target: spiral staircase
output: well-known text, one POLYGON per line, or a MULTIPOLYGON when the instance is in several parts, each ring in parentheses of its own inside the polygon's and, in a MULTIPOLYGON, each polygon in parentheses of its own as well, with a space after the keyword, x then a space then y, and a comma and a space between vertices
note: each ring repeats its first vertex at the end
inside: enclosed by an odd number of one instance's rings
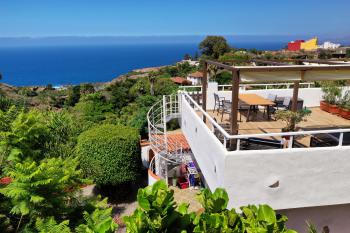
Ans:
POLYGON ((179 165, 184 160, 183 155, 182 144, 175 142, 171 142, 167 140, 167 123, 173 119, 177 119, 181 116, 179 111, 180 107, 179 97, 177 93, 172 95, 163 96, 163 99, 152 106, 147 115, 150 147, 155 155, 150 162, 149 166, 149 170, 158 177, 168 182, 168 171, 174 167, 179 165))

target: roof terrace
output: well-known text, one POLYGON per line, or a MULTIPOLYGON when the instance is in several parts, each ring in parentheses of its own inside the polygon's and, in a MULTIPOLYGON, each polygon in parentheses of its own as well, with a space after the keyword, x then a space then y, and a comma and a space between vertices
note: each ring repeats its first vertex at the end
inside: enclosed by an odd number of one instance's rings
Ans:
POLYGON ((229 91, 221 91, 208 89, 207 73, 203 71, 204 75, 201 90, 202 100, 201 107, 188 94, 186 98, 215 135, 229 150, 241 150, 241 142, 251 144, 253 138, 259 138, 259 144, 264 137, 268 145, 269 140, 274 140, 278 149, 280 145, 288 148, 297 147, 311 147, 315 145, 320 145, 325 141, 333 141, 328 145, 343 145, 344 133, 350 132, 350 121, 322 111, 318 108, 322 95, 319 88, 311 88, 310 82, 306 87, 301 87, 302 82, 308 81, 343 80, 350 79, 350 64, 328 63, 320 65, 302 65, 278 64, 272 67, 268 61, 269 66, 232 66, 207 60, 202 67, 206 72, 208 63, 222 69, 232 71, 232 84, 229 91), (276 98, 280 98, 283 108, 283 102, 289 99, 288 110, 296 113, 305 106, 309 108, 312 112, 305 122, 301 122, 298 126, 293 123, 291 132, 281 132, 285 125, 281 120, 274 120, 270 111, 278 109, 276 98), (272 89, 268 89, 263 92, 256 91, 248 93, 241 85, 242 80, 246 83, 253 82, 289 82, 286 92, 272 89), (327 134, 331 139, 326 139, 320 134, 327 134), (214 95, 214 100, 210 104, 211 95, 214 95), (219 112, 215 113, 215 107, 219 112), (299 105, 301 100, 301 108, 299 105))

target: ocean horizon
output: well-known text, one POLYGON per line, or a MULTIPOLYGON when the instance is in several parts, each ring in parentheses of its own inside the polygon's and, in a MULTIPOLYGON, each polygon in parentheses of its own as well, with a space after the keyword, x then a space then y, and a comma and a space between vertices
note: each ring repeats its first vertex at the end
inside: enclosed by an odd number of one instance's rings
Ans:
MULTIPOLYGON (((174 64, 182 59, 186 53, 193 55, 198 51, 198 43, 190 42, 172 43, 138 43, 114 45, 47 45, 43 46, 35 45, 22 46, 18 45, 14 46, 0 47, 0 73, 2 73, 3 78, 2 82, 12 85, 19 86, 40 86, 51 84, 55 86, 66 85, 73 85, 81 83, 86 83, 107 82, 121 75, 140 68, 161 66, 174 64)), ((231 43, 231 45, 237 48, 244 48, 249 49, 254 48, 264 50, 277 50, 285 47, 283 42, 253 42, 243 42, 231 43)))

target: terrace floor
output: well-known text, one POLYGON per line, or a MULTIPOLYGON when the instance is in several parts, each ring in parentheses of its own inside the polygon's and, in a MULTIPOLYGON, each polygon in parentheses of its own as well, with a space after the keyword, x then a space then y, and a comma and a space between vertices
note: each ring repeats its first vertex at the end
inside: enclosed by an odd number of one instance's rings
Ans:
MULTIPOLYGON (((298 124, 297 127, 300 130, 307 131, 314 130, 346 128, 350 128, 350 120, 345 119, 341 117, 322 111, 318 106, 313 108, 308 108, 312 111, 311 115, 306 118, 307 120, 298 124)), ((239 134, 253 134, 274 133, 280 133, 285 124, 282 120, 275 121, 273 115, 271 120, 267 120, 266 115, 263 114, 263 110, 259 110, 255 115, 255 113, 251 114, 249 122, 246 122, 246 113, 242 113, 241 120, 239 123, 239 134)), ((226 125, 229 129, 229 115, 225 113, 221 121, 221 113, 210 111, 212 110, 208 111, 209 115, 216 119, 219 124, 226 125)), ((299 142, 307 147, 310 143, 310 137, 299 137, 299 142)), ((280 138, 271 138, 273 139, 280 140, 280 138)), ((208 127, 210 123, 209 124, 207 120, 208 127)), ((238 115, 238 120, 240 117, 238 115)))

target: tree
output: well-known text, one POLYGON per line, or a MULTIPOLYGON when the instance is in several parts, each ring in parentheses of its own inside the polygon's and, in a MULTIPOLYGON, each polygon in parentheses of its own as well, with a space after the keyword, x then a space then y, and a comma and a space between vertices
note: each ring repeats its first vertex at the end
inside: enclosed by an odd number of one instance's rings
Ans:
POLYGON ((75 104, 79 102, 80 96, 80 86, 78 85, 79 86, 74 86, 69 88, 68 91, 68 96, 65 102, 66 105, 69 106, 75 106, 75 104))
POLYGON ((217 74, 219 70, 218 66, 210 64, 209 63, 208 70, 210 74, 211 79, 215 81, 216 81, 217 74))
POLYGON ((191 60, 192 59, 191 54, 190 56, 187 52, 184 56, 184 60, 191 60))
POLYGON ((39 163, 35 162, 29 162, 17 163, 14 168, 9 170, 6 175, 12 178, 12 182, 0 190, 2 194, 11 200, 12 205, 11 214, 21 215, 21 219, 18 223, 17 229, 19 229, 23 216, 29 216, 30 219, 35 219, 36 217, 59 216, 67 211, 67 204, 77 197, 77 191, 80 190, 79 185, 83 183, 82 174, 81 170, 77 169, 78 165, 78 159, 72 159, 53 158, 43 160, 39 163))
POLYGON ((80 91, 81 95, 91 94, 95 92, 95 89, 93 85, 89 83, 84 83, 86 84, 81 84, 80 87, 80 91))
POLYGON ((111 101, 116 111, 117 110, 118 111, 129 104, 131 102, 133 102, 136 97, 131 93, 131 89, 133 86, 138 80, 134 79, 128 79, 130 78, 123 80, 122 80, 109 87, 112 93, 112 99, 111 101))
MULTIPOLYGON (((346 49, 346 58, 350 58, 350 49, 346 49)), ((1 80, 1 79, 0 78, 0 80, 1 80)))
POLYGON ((230 47, 227 42, 225 38, 221 36, 208 36, 200 43, 199 48, 204 55, 211 57, 215 59, 218 59, 220 56, 229 51, 230 47))
POLYGON ((198 61, 199 56, 197 51, 196 50, 193 60, 198 61))
POLYGON ((152 71, 148 73, 148 77, 150 84, 150 93, 153 97, 154 93, 154 84, 158 75, 158 73, 154 71, 152 71))
POLYGON ((0 118, 4 119, 0 124, 0 153, 5 155, 8 160, 17 162, 26 159, 32 160, 33 159, 41 159, 43 156, 43 150, 45 149, 45 145, 49 138, 49 131, 45 122, 44 117, 42 113, 36 110, 32 110, 28 112, 22 111, 17 112, 14 106, 13 108, 6 112, 0 112, 0 118), (12 115, 15 118, 11 118, 12 115))

